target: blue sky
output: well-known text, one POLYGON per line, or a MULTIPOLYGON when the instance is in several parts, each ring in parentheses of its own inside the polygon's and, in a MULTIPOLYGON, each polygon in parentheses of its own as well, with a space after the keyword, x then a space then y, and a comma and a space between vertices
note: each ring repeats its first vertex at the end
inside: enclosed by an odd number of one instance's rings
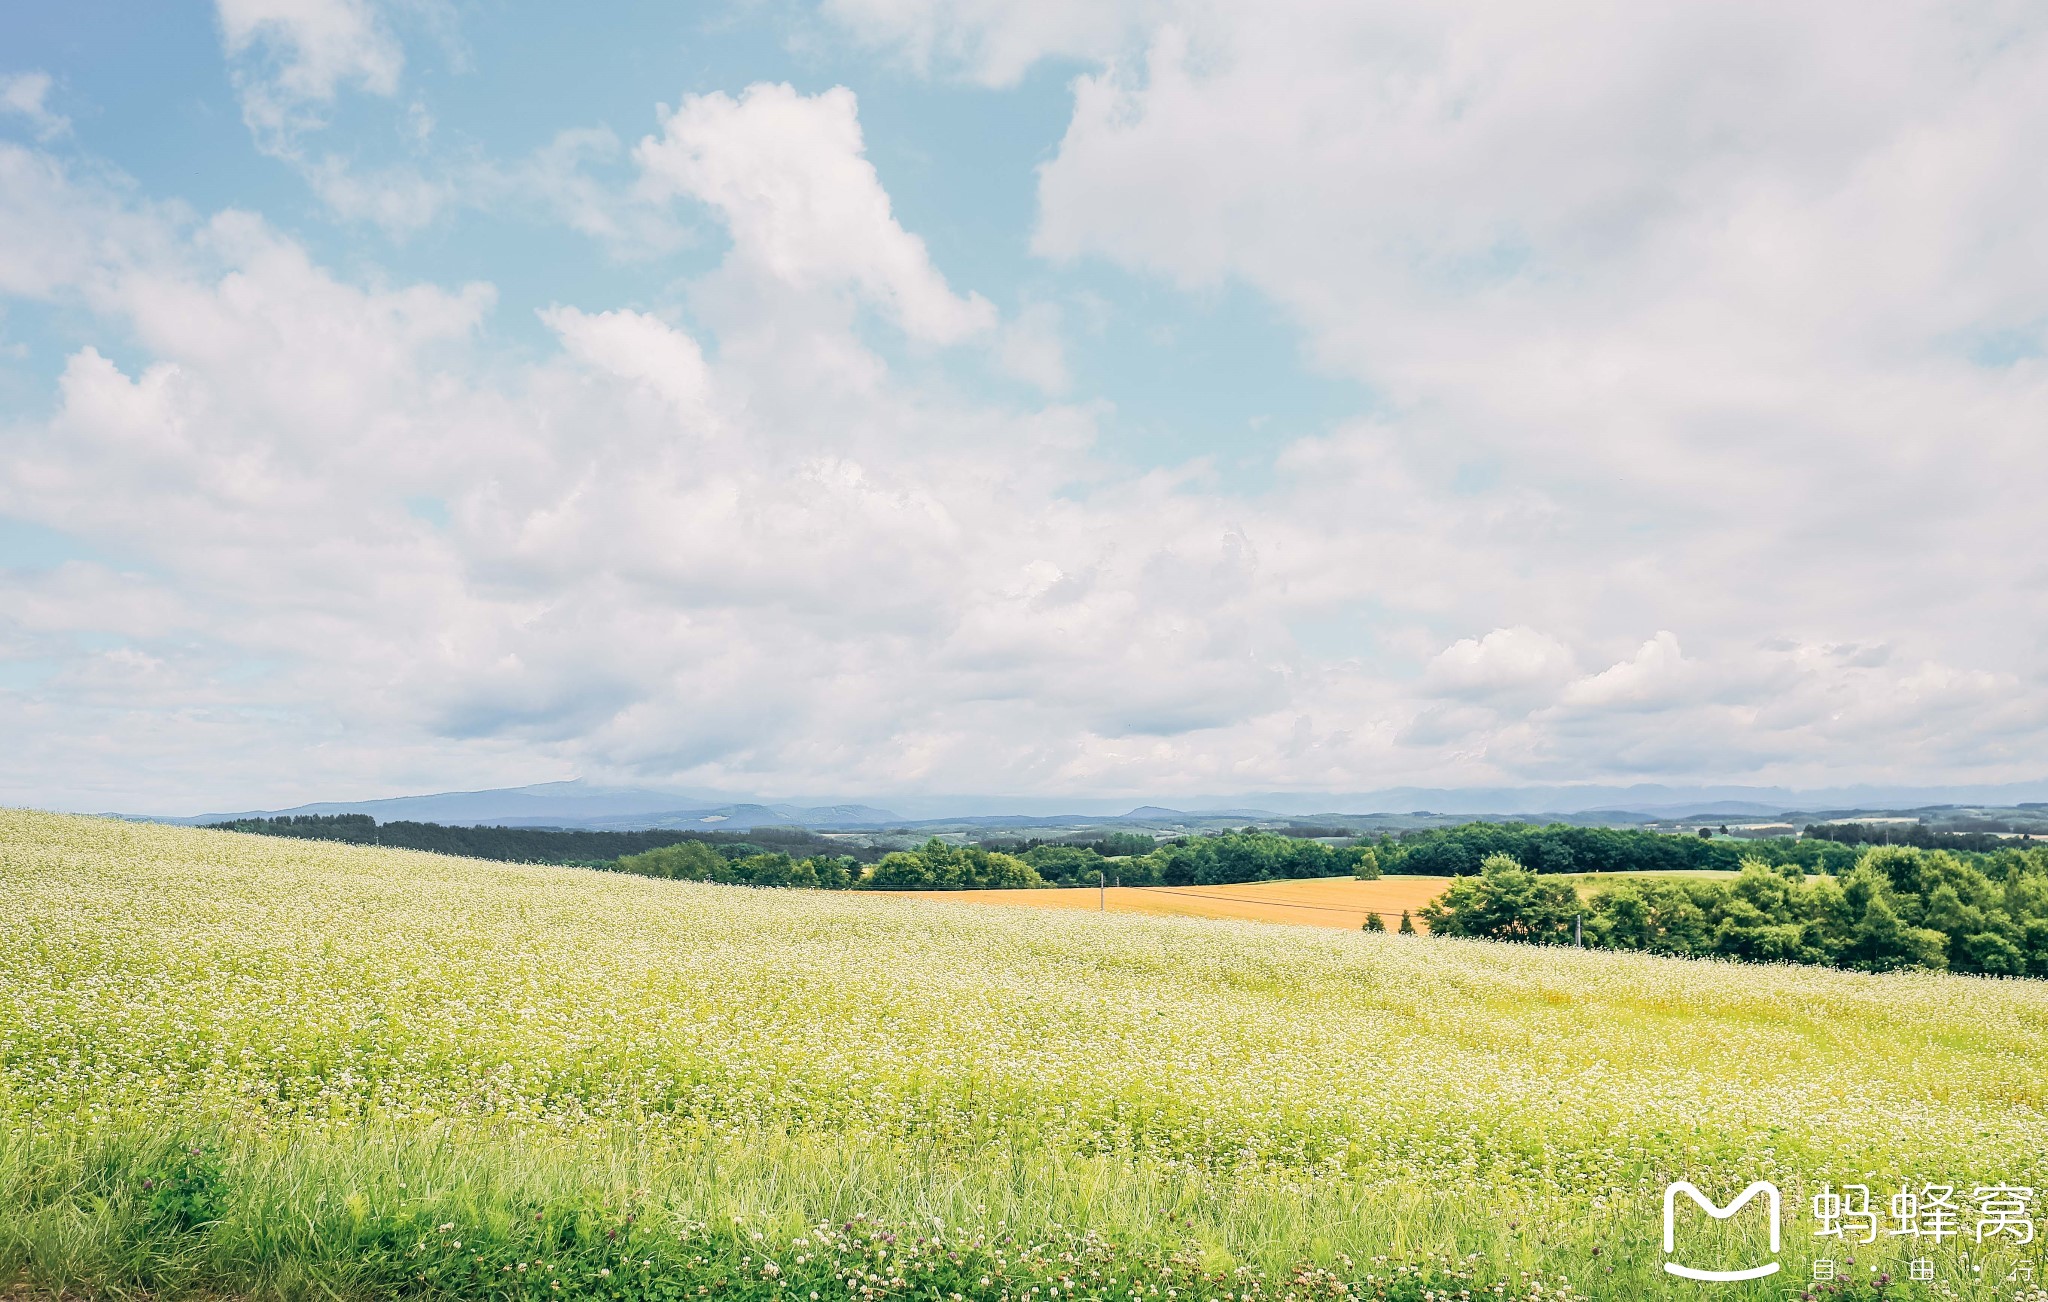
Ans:
POLYGON ((1577 3, 1549 10, 1289 0, 1274 22, 1175 0, 1007 5, 945 0, 563 7, 398 0, 219 0, 216 5, 18 7, 0 18, 0 539, 0 728, 23 740, 0 764, 0 800, 79 807, 247 806, 581 776, 764 795, 995 792, 1048 796, 1654 780, 1825 785, 2036 779, 2048 729, 2048 553, 2038 521, 2048 256, 2031 145, 2048 115, 2041 22, 1998 6, 1683 4, 1652 14, 1577 3))
MULTIPOLYGON (((1087 345, 1071 355, 1075 391, 1110 404, 1101 426, 1103 451, 1136 466, 1176 465, 1192 454, 1212 455, 1259 484, 1273 449, 1370 408, 1369 391, 1350 377, 1308 364, 1299 329, 1267 300, 1227 283, 1187 290, 1086 259, 1060 263, 1032 255, 1036 168, 1056 155, 1072 105, 1066 85, 1080 65, 1048 59, 1017 85, 998 89, 917 75, 898 60, 856 53, 832 27, 799 7, 629 4, 593 12, 530 4, 390 10, 386 22, 406 50, 403 94, 336 96, 314 149, 346 158, 353 169, 443 172, 485 160, 507 163, 543 149, 564 129, 606 129, 628 144, 653 128, 655 105, 769 80, 814 93, 843 84, 857 91, 869 155, 903 226, 919 235, 948 275, 1013 311, 1038 302, 1088 314, 1087 345), (429 139, 413 134, 420 113, 433 121, 429 139)), ((67 143, 119 168, 155 200, 178 200, 201 212, 247 208, 285 226, 323 263, 440 283, 486 280, 497 290, 496 328, 537 348, 549 342, 533 313, 555 302, 594 301, 648 308, 672 302, 676 285, 717 266, 727 242, 714 223, 699 223, 659 258, 622 252, 527 212, 468 207, 416 230, 337 220, 287 160, 262 155, 244 127, 214 14, 208 7, 81 4, 21 15, 12 49, 19 66, 62 72, 51 105, 75 105, 67 143)), ((67 340, 59 328, 38 358, 54 377, 68 343, 102 338, 85 328, 67 340)), ((631 169, 615 158, 592 170, 627 182, 631 169)))

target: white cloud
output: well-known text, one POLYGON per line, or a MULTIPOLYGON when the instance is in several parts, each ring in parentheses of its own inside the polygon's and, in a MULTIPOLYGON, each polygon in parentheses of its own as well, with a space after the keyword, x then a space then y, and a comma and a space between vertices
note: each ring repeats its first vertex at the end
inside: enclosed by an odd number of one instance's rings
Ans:
POLYGON ((667 401, 686 425, 701 430, 711 422, 710 407, 711 376, 700 346, 690 336, 646 314, 625 310, 592 314, 563 306, 541 312, 542 320, 557 333, 570 357, 615 376, 640 382, 667 401))
POLYGON ((1569 685, 1562 696, 1567 704, 1580 707, 1650 709, 1675 704, 1688 684, 1693 666, 1686 662, 1675 634, 1663 630, 1641 645, 1633 657, 1569 685))
MULTIPOLYGON (((1833 53, 1802 10, 1770 41, 1759 7, 1636 10, 1292 5, 1266 18, 1215 7, 975 9, 844 3, 930 65, 1000 82, 1042 56, 1092 59, 1065 142, 1044 171, 1041 249, 1194 283, 1245 281, 1296 314, 1321 364, 1375 384, 1375 413, 1280 449, 1270 486, 1235 482, 1209 461, 1136 473, 1094 454, 1093 405, 977 399, 895 368, 862 341, 861 306, 1057 394, 1073 384, 1049 302, 1000 323, 901 224, 865 149, 852 94, 767 86, 686 100, 638 150, 640 202, 622 205, 584 167, 624 153, 608 132, 567 134, 520 168, 445 175, 454 199, 413 191, 414 174, 336 172, 332 199, 398 230, 512 192, 618 247, 673 247, 683 198, 731 236, 724 265, 648 305, 566 300, 542 313, 551 344, 493 316, 493 291, 340 272, 256 215, 160 209, 36 152, 0 144, 0 291, 58 304, 84 329, 46 406, 0 418, 0 514, 60 531, 108 559, 0 576, 0 654, 60 667, 0 704, 0 796, 96 805, 243 803, 587 774, 775 792, 878 794, 905 789, 1132 794, 1646 777, 1788 781, 2035 777, 2048 731, 2048 577, 2029 541, 2048 378, 2035 358, 1977 364, 1955 340, 2048 312, 2025 141, 2038 115, 2030 36, 1984 44, 1978 77, 1959 76, 1921 9, 1885 9, 1859 52, 1833 53)), ((281 18, 249 25, 237 66, 295 132, 348 87, 394 94, 401 65, 371 10, 342 6, 364 23, 315 57, 281 18)))
POLYGON ((1573 671, 1573 657, 1570 649, 1552 637, 1525 626, 1496 629, 1481 638, 1459 640, 1443 650, 1430 663, 1424 681, 1443 695, 1475 697, 1517 696, 1557 688, 1573 671))
POLYGON ((413 167, 397 167, 365 172, 337 155, 329 154, 301 162, 302 173, 318 198, 342 219, 368 223, 400 238, 429 226, 463 196, 464 186, 455 177, 443 176, 432 180, 413 167))
MULTIPOLYGON (((2048 123, 2048 23, 2026 7, 1832 1, 1791 11, 1756 1, 1627 8, 1593 0, 1535 7, 1466 0, 1444 5, 1289 0, 1255 9, 1199 2, 1016 8, 964 0, 837 0, 829 11, 853 31, 937 70, 1002 81, 1037 59, 1087 61, 1059 154, 1041 169, 1038 251, 1062 263, 1098 259, 1194 288, 1238 281, 1270 296, 1306 328, 1311 363, 1370 383, 1381 414, 1281 463, 1400 467, 1409 484, 1371 497, 1418 510, 1415 556, 1395 562, 1336 532, 1320 545, 1330 575, 1371 574, 1378 600, 1447 628, 1532 623, 1585 648, 1641 638, 1644 626, 1683 631, 1693 683, 1675 686, 1676 642, 1574 686, 1577 715, 1493 722, 1497 763, 1758 763, 1828 750, 1884 698, 1917 717, 1951 695, 1903 688, 1917 662, 2033 700, 2048 632, 2048 575, 2029 548, 1991 542, 1991 521, 2031 519, 2048 452, 2036 434, 2048 399, 2048 244, 2038 235, 2048 176, 2031 161, 2048 123), (1795 674, 1755 645, 1782 635, 1804 645, 1885 643, 1886 665, 1834 662, 1795 674), (1657 753, 1617 745, 1610 715, 1654 704, 1698 715, 1657 753), (1781 731, 1774 721, 1833 695, 1861 703, 1781 731)), ((1418 657, 1444 643, 1397 627, 1382 642, 1418 657)))
POLYGON ((1175 6, 1150 0, 1120 3, 1097 0, 1034 0, 1026 5, 998 0, 823 0, 822 12, 873 44, 896 48, 922 71, 958 71, 988 86, 1008 86, 1018 81, 1033 64, 1048 57, 1099 58, 1110 56, 1151 22, 1172 15, 1175 6))
POLYGON ((1045 393, 1055 395, 1065 393, 1072 384, 1061 331, 1062 314, 1055 304, 1033 302, 1003 326, 998 347, 998 357, 1004 372, 1032 384, 1045 393))
POLYGON ((297 135, 322 124, 321 114, 343 86, 353 85, 370 94, 388 97, 397 93, 404 53, 370 0, 214 0, 226 53, 234 61, 245 120, 261 145, 278 153, 293 153, 297 135))
POLYGON ((70 120, 48 108, 47 101, 54 80, 44 71, 31 71, 0 76, 0 113, 7 113, 26 118, 39 139, 48 140, 69 132, 70 120))
POLYGON ((625 157, 625 147, 608 128, 582 128, 561 131, 523 160, 508 167, 489 169, 471 188, 481 203, 495 205, 522 204, 601 242, 615 254, 628 258, 645 258, 669 252, 688 243, 689 230, 665 210, 666 204, 649 200, 629 186, 613 186, 595 179, 589 168, 625 157))
POLYGON ((0 241, 0 292, 31 298, 40 298, 87 275, 92 267, 95 239, 89 223, 107 220, 104 208, 81 197, 80 188, 69 183, 60 166, 49 155, 0 141, 0 226, 10 238, 0 241))
POLYGON ((854 94, 842 86, 807 98, 787 85, 751 85, 737 101, 721 93, 686 97, 679 109, 664 113, 662 134, 645 138, 635 150, 646 193, 659 198, 683 195, 717 209, 731 235, 734 260, 796 290, 850 287, 884 310, 912 337, 948 344, 994 326, 995 311, 980 295, 955 296, 933 264, 921 239, 903 230, 865 152, 854 94))

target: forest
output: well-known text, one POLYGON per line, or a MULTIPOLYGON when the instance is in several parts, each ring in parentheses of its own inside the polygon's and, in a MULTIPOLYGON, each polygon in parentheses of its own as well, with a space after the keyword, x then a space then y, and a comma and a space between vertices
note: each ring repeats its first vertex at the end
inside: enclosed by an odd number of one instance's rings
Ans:
POLYGON ((1536 873, 1554 873, 1737 870, 1745 859, 1756 859, 1772 866, 1790 865, 1816 872, 1847 870, 1860 854, 1854 844, 1811 838, 1738 839, 1691 836, 1610 827, 1476 822, 1455 827, 1411 832, 1375 848, 1383 870, 1390 873, 1453 876, 1474 875, 1488 856, 1506 855, 1536 873))
MULTIPOLYGON (((1977 853, 1988 853, 2012 846, 2018 838, 2010 838, 1984 831, 1939 831, 1917 822, 1909 824, 1843 822, 1845 823, 1808 825, 1804 830, 1805 837, 1854 845, 1904 845, 1922 849, 1941 849, 1977 853)), ((2048 839, 2029 837, 2026 844, 2048 843, 2048 839)))
MULTIPOLYGON (((755 885, 792 885, 885 890, 980 889, 1095 886, 1100 882, 1129 886, 1185 886, 1378 873, 1371 846, 1339 847, 1249 829, 1160 844, 1143 854, 1105 856, 1092 844, 1038 843, 1016 854, 980 846, 957 846, 935 837, 916 849, 888 852, 868 871, 828 855, 798 859, 786 853, 741 855, 729 847, 679 844, 619 859, 618 871, 661 877, 755 885)), ((1150 837, 1134 837, 1117 848, 1154 845, 1150 837)))
POLYGON ((1602 886, 1587 899, 1567 880, 1546 879, 1505 854, 1489 855, 1477 875, 1460 879, 1420 913, 1432 934, 1754 961, 1815 964, 1871 971, 1915 968, 2010 976, 2048 976, 2048 848, 2007 849, 1971 862, 1951 851, 1894 846, 1868 848, 1842 876, 1808 878, 1797 865, 1772 866, 1751 858, 1736 877, 1689 880, 1628 878, 1602 886))

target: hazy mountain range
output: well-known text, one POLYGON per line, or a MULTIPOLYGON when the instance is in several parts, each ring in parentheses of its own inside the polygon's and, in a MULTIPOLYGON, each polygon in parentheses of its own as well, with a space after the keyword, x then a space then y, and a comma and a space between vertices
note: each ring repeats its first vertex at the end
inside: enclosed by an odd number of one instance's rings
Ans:
POLYGON ((738 800, 709 793, 591 785, 577 780, 505 789, 430 794, 351 802, 322 802, 285 809, 180 816, 159 821, 195 824, 250 817, 358 813, 386 822, 408 820, 455 825, 551 826, 600 829, 805 827, 870 828, 940 820, 1001 823, 1066 818, 1159 822, 1183 814, 1259 818, 1378 813, 1457 815, 1608 815, 1619 822, 1698 816, 1768 817, 1795 811, 1871 811, 1939 805, 2007 805, 2048 798, 2048 781, 1965 787, 1847 787, 1802 790, 1752 787, 1582 786, 1453 789, 1406 787, 1359 793, 1261 793, 1173 799, 1170 803, 1133 805, 1125 800, 981 797, 904 797, 883 808, 860 803, 738 800))
POLYGON ((319 802, 285 809, 197 815, 166 820, 194 825, 243 818, 301 815, 368 814, 381 823, 404 820, 456 825, 546 826, 617 830, 671 827, 870 826, 903 822, 894 812, 858 804, 835 804, 812 807, 727 800, 709 801, 674 791, 594 786, 576 780, 505 789, 441 793, 350 802, 319 802))

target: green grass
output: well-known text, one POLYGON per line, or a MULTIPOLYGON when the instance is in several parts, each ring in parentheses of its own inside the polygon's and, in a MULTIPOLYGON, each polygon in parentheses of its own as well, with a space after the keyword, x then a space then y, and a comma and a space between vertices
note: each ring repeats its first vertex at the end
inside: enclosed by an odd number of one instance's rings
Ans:
MULTIPOLYGON (((505 1297, 880 1299, 1286 1299, 1428 1295, 1779 1298, 1809 1276, 1807 1201, 1820 1181, 2048 1184, 2048 985, 1915 974, 1882 977, 1128 915, 999 910, 844 894, 759 891, 74 818, 0 811, 0 1268, 51 1288, 304 1298, 505 1297), (1785 1275, 1749 1286, 1682 1286, 1662 1275, 1660 1194, 1677 1177, 1724 1198, 1757 1177, 1786 1191, 1785 1275)), ((1699 1260, 1743 1251, 1755 1225, 1686 1228, 1699 1260)), ((1955 1274, 1955 1244, 1935 1255, 1965 1297, 2011 1296, 1955 1274)))

